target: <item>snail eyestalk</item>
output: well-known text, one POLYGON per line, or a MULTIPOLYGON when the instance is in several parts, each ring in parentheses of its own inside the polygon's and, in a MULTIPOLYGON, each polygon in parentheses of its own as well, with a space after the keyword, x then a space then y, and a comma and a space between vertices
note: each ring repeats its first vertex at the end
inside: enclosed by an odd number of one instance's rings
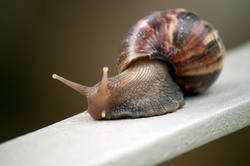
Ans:
POLYGON ((89 92, 90 87, 85 86, 71 81, 64 78, 56 74, 53 74, 52 77, 54 79, 56 79, 60 81, 70 87, 74 89, 79 92, 85 96, 89 95, 88 94, 88 90, 89 92))
POLYGON ((68 80, 62 77, 55 74, 52 75, 52 78, 60 81, 70 87, 74 89, 82 94, 87 98, 88 102, 88 113, 95 119, 105 119, 109 118, 107 111, 109 107, 109 101, 108 82, 108 69, 107 67, 103 67, 103 74, 102 79, 100 83, 98 83, 92 87, 88 87, 74 82, 68 80))
POLYGON ((99 86, 98 91, 98 93, 104 94, 108 94, 108 67, 103 67, 103 74, 102 79, 99 86))

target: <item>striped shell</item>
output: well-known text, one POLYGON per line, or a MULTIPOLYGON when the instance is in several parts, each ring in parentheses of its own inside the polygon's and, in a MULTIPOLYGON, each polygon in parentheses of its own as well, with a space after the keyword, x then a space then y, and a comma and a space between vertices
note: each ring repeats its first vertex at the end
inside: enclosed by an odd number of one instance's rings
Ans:
POLYGON ((170 67, 170 72, 173 78, 185 92, 201 92, 207 89, 217 78, 222 68, 225 51, 222 41, 218 35, 218 32, 209 24, 191 12, 184 9, 170 9, 167 10, 156 12, 138 21, 132 28, 125 37, 121 45, 120 55, 118 59, 118 73, 120 73, 126 69, 133 62, 138 59, 158 59, 166 62, 170 67))

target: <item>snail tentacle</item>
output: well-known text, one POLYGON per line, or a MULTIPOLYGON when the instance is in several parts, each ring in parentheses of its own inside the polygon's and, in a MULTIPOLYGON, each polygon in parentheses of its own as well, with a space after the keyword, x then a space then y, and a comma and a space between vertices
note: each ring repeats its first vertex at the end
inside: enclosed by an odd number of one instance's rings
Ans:
POLYGON ((56 79, 62 82, 68 86, 74 89, 82 94, 82 95, 87 96, 90 89, 90 87, 85 86, 71 81, 66 79, 65 78, 60 76, 56 74, 53 74, 52 77, 54 79, 56 79))

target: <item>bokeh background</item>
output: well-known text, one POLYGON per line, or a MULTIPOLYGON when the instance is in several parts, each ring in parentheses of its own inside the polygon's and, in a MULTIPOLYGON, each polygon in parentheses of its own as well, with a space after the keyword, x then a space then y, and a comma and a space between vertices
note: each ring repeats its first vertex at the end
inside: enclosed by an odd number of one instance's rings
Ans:
MULTIPOLYGON (((79 113, 87 109, 86 100, 78 93, 51 78, 54 72, 77 82, 87 85, 93 85, 100 81, 102 73, 102 66, 109 66, 109 76, 116 75, 116 61, 121 40, 135 22, 154 11, 169 8, 187 8, 214 25, 219 32, 228 50, 250 40, 250 0, 244 0, 150 0, 102 0, 84 0, 80 1, 50 0, 23 1, 15 0, 1 0, 0 5, 0 143, 54 123, 79 113)), ((248 158, 250 150, 250 127, 244 129, 181 156, 164 164, 173 165, 237 165, 250 163, 248 158)))

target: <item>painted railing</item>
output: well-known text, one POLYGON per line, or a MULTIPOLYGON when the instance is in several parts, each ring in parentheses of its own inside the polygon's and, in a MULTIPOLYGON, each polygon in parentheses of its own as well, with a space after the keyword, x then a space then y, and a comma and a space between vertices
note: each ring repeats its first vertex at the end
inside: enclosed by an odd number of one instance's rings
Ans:
POLYGON ((177 112, 165 115, 148 118, 101 121, 94 120, 88 115, 82 113, 44 128, 0 144, 0 166, 56 166, 72 166, 110 165, 123 166, 134 165, 138 166, 155 165, 168 160, 226 135, 250 125, 250 42, 228 52, 226 56, 225 65, 218 81, 206 92, 197 96, 187 97, 185 106, 177 112))

